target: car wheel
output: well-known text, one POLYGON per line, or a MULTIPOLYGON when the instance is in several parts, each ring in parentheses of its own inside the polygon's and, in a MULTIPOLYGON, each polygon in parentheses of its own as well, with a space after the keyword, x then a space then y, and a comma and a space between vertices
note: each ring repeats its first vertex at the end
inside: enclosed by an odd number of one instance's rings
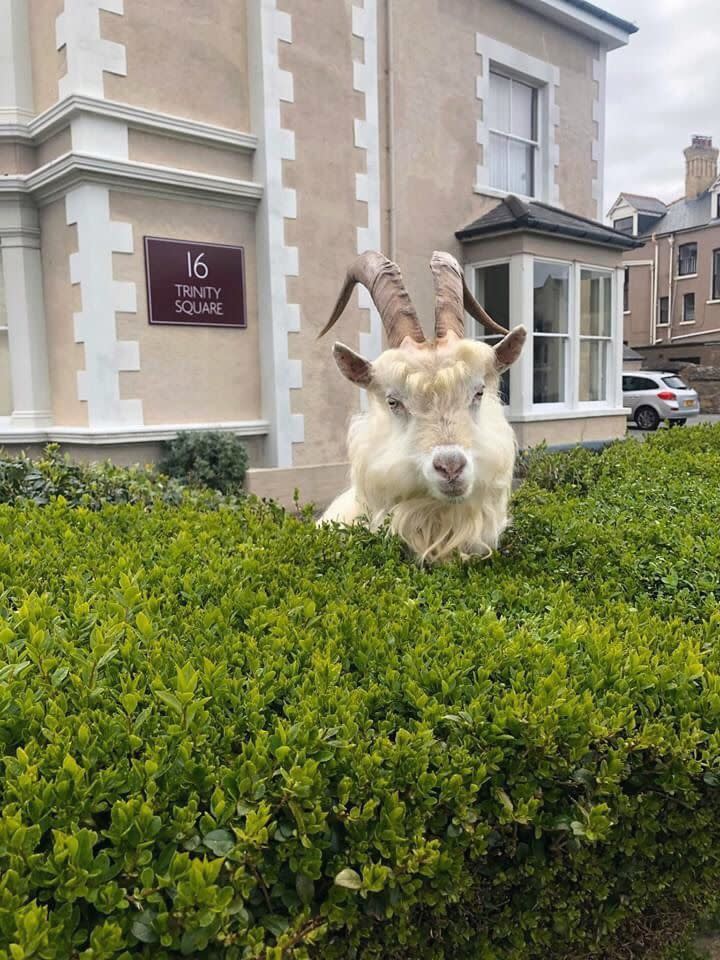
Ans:
POLYGON ((672 427, 678 426, 682 426, 686 424, 687 420, 686 418, 682 418, 678 419, 674 419, 669 421, 669 425, 672 427))
POLYGON ((635 412, 635 420, 637 425, 641 430, 650 431, 656 431, 660 423, 660 418, 658 414, 652 407, 646 406, 642 406, 635 412))

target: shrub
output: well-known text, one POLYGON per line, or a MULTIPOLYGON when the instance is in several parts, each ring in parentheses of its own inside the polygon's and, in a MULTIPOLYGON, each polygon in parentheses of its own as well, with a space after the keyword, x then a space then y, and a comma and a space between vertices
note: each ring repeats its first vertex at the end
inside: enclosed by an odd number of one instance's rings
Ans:
POLYGON ((240 493, 243 488, 247 466, 247 454, 241 439, 234 434, 217 431, 181 432, 176 438, 165 443, 159 467, 167 475, 194 485, 205 486, 226 493, 240 493))
POLYGON ((720 534, 715 519, 720 509, 720 430, 698 429, 616 446, 596 456, 597 476, 587 491, 559 482, 551 495, 532 478, 516 494, 514 526, 502 552, 492 560, 426 571, 409 562, 398 542, 361 530, 320 529, 248 497, 233 510, 211 511, 192 503, 69 508, 63 501, 0 507, 0 796, 0 958, 110 960, 188 956, 234 960, 613 960, 681 955, 668 946, 694 916, 715 905, 720 881, 720 534))

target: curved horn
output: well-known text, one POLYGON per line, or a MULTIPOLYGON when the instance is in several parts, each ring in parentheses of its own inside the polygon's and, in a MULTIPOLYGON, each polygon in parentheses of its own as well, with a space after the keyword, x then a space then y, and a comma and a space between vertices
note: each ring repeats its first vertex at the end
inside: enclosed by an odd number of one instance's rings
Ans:
POLYGON ((450 329, 462 338, 465 334, 464 323, 464 311, 468 312, 489 331, 501 335, 507 334, 508 330, 495 322, 478 302, 466 285, 462 271, 455 257, 445 252, 434 251, 430 264, 436 293, 435 324, 436 338, 444 337, 450 329))
POLYGON ((460 337, 464 337, 463 284, 462 273, 456 258, 446 252, 434 251, 430 263, 435 293, 435 334, 437 338, 444 337, 450 330, 460 337))
POLYGON ((368 290, 380 314, 391 348, 398 347, 407 336, 419 343, 426 341, 424 333, 403 282, 401 273, 397 265, 376 251, 367 251, 359 256, 348 268, 345 281, 331 316, 318 337, 322 337, 336 322, 347 305, 354 286, 359 282, 368 290))

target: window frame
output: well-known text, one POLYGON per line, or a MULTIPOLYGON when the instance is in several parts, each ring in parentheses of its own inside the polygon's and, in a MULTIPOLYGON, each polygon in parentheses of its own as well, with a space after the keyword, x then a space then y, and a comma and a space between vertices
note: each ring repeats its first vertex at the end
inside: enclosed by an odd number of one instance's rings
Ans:
POLYGON ((681 325, 693 325, 696 321, 696 296, 694 291, 690 291, 683 294, 682 307, 682 318, 680 322, 681 325), (690 298, 692 298, 692 319, 687 319, 688 312, 687 307, 690 298))
POLYGON ((614 299, 616 293, 614 271, 610 268, 603 268, 595 265, 577 264, 577 369, 576 384, 578 409, 595 409, 609 405, 611 390, 611 375, 616 357, 615 353, 616 347, 613 325, 614 299), (608 335, 583 335, 581 312, 582 307, 581 292, 582 275, 584 271, 604 276, 610 278, 610 330, 608 335), (605 376, 606 380, 606 397, 599 400, 580 400, 580 346, 583 341, 600 342, 607 343, 607 352, 605 376))
MULTIPOLYGON (((541 151, 539 113, 540 89, 537 83, 533 83, 526 78, 519 76, 509 69, 490 63, 488 70, 489 78, 488 91, 491 91, 492 79, 493 74, 510 82, 509 101, 509 130, 505 131, 492 127, 488 119, 487 129, 489 136, 487 145, 488 155, 488 176, 490 188, 507 194, 512 193, 537 199, 537 188, 541 151), (523 194, 511 189, 509 182, 507 187, 495 185, 490 181, 492 168, 491 152, 493 136, 503 138, 506 150, 506 168, 509 173, 510 142, 516 142, 532 148, 531 179, 530 192, 523 194), (535 138, 529 139, 512 133, 512 119, 513 87, 516 83, 530 89, 532 93, 531 120, 535 138)), ((488 103, 488 116, 491 109, 488 103)))
POLYGON ((712 249, 711 258, 711 283, 710 302, 715 302, 720 301, 720 248, 712 249))
POLYGON ((686 243, 678 245, 677 256, 677 277, 688 278, 693 277, 697 275, 698 258, 698 243, 694 240, 686 243), (691 247, 694 247, 694 255, 683 258, 681 252, 691 247), (684 272, 682 268, 683 263, 688 264, 692 267, 684 272))
POLYGON ((623 315, 631 314, 630 301, 630 266, 624 266, 623 291, 623 315))
POLYGON ((528 344, 525 349, 529 349, 528 355, 530 359, 530 409, 532 413, 546 412, 550 413, 564 411, 573 405, 573 383, 575 379, 573 368, 572 329, 572 320, 574 312, 574 299, 572 262, 554 258, 533 256, 531 303, 533 313, 529 318, 529 331, 528 344), (565 333, 536 333, 534 326, 534 269, 536 263, 547 263, 566 267, 568 271, 568 305, 567 328, 565 333), (566 341, 563 401, 535 402, 534 397, 534 349, 536 336, 545 339, 560 339, 566 341))
POLYGON ((656 327, 662 327, 664 328, 669 326, 669 297, 658 296, 657 311, 657 318, 656 327), (663 314, 662 307, 663 302, 667 305, 666 316, 666 320, 663 322, 661 318, 663 314))
MULTIPOLYGON (((469 265, 470 274, 468 278, 466 269, 466 280, 470 289, 482 305, 485 305, 478 295, 477 276, 479 271, 493 267, 506 265, 508 269, 508 289, 509 313, 511 313, 510 303, 512 295, 511 291, 512 285, 512 257, 506 257, 469 265)), ((500 335, 490 332, 473 318, 468 321, 469 314, 465 313, 465 326, 466 336, 477 342, 484 342, 492 345, 491 341, 503 339, 500 335), (472 325, 468 331, 468 323, 472 325)), ((504 409, 509 409, 513 393, 511 380, 512 376, 512 366, 508 372, 507 387, 507 400, 503 400, 501 394, 501 402, 504 409)), ((502 382, 502 375, 499 381, 502 382)))
POLYGON ((635 218, 633 214, 613 220, 613 229, 616 231, 625 235, 634 236, 635 232, 635 218), (630 222, 629 223, 630 230, 622 230, 617 224, 630 222))

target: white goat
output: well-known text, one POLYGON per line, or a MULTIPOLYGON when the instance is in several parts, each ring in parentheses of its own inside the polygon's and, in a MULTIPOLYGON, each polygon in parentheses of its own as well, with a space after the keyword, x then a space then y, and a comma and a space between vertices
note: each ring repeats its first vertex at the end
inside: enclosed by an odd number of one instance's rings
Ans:
POLYGON ((452 554, 490 556, 508 522, 508 506, 516 448, 513 431, 504 415, 498 395, 499 375, 517 359, 527 336, 524 326, 515 327, 511 333, 494 322, 467 289, 457 260, 447 253, 435 252, 430 263, 436 292, 435 339, 427 342, 397 266, 379 253, 368 251, 351 265, 334 311, 321 336, 331 328, 345 308, 356 283, 365 285, 379 310, 390 346, 372 363, 337 341, 332 352, 342 375, 368 392, 368 410, 352 419, 348 439, 352 486, 332 503, 319 522, 353 523, 362 519, 376 529, 389 517, 390 527, 422 561, 444 561, 452 554), (464 309, 491 331, 505 336, 494 348, 484 343, 464 339, 464 309))

